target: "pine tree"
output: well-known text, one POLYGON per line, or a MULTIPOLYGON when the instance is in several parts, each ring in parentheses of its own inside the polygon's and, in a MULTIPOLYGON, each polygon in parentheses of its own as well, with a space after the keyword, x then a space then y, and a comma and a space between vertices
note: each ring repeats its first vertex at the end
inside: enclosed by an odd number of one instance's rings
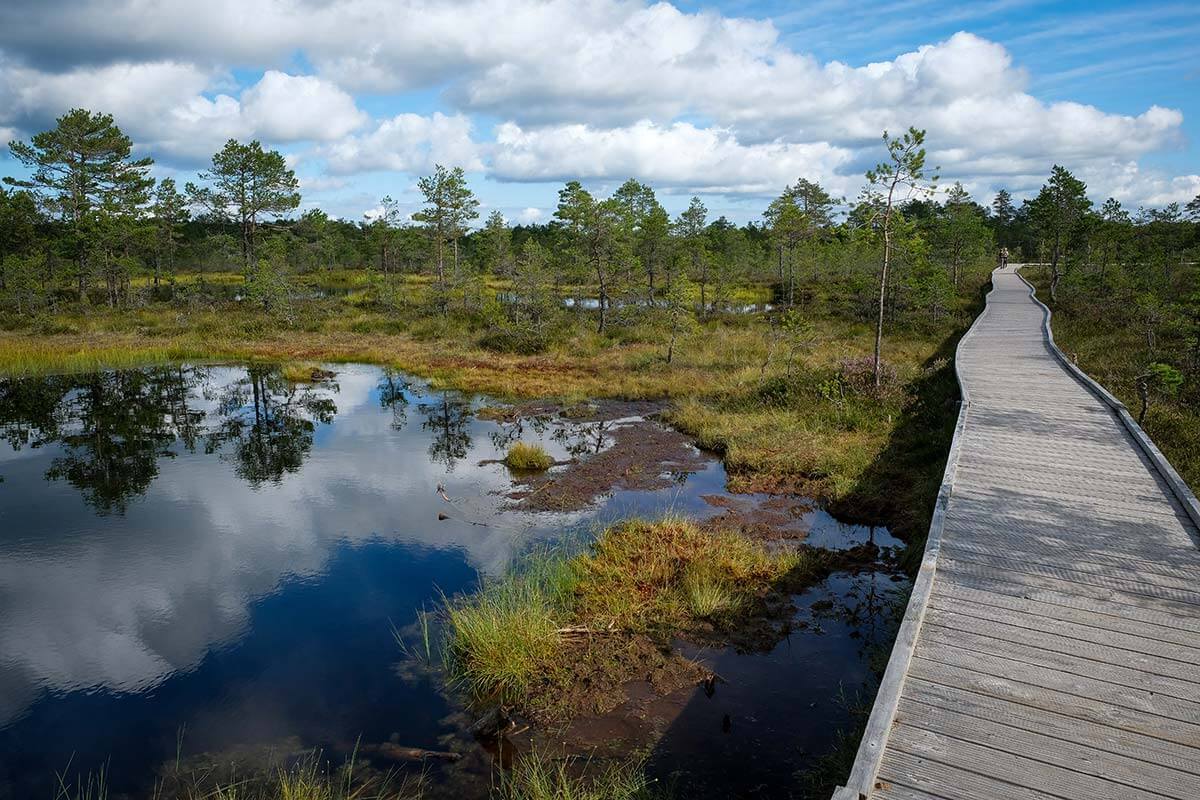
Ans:
POLYGON ((1029 202, 1031 222, 1044 243, 1050 248, 1051 270, 1050 297, 1052 301, 1057 301, 1057 292, 1064 272, 1083 232, 1087 213, 1092 206, 1086 195, 1086 185, 1062 166, 1054 165, 1049 182, 1044 185, 1035 199, 1029 202))
POLYGON ((205 208, 215 219, 239 226, 243 269, 247 276, 255 263, 260 226, 269 218, 284 216, 298 207, 301 199, 298 180, 279 151, 264 151, 260 142, 256 140, 244 145, 231 138, 221 150, 213 156, 211 168, 198 176, 210 186, 185 185, 190 202, 205 208))
MULTIPOLYGON (((148 173, 153 160, 149 158, 132 159, 132 141, 114 122, 111 115, 75 108, 58 118, 54 129, 34 135, 29 143, 16 141, 9 144, 14 158, 33 172, 28 180, 5 179, 8 183, 33 190, 44 206, 63 222, 67 230, 63 243, 67 256, 75 262, 80 294, 85 295, 93 263, 99 256, 104 265, 117 256, 111 248, 128 246, 130 232, 127 224, 140 206, 146 202, 148 189, 154 183, 148 173)), ((110 284, 109 301, 116 301, 110 284)))
POLYGON ((151 208, 153 219, 154 238, 153 267, 153 282, 155 289, 159 287, 161 274, 164 270, 173 273, 175 256, 181 235, 180 226, 186 223, 190 215, 186 203, 185 197, 177 190, 175 181, 171 178, 164 178, 159 182, 151 208))

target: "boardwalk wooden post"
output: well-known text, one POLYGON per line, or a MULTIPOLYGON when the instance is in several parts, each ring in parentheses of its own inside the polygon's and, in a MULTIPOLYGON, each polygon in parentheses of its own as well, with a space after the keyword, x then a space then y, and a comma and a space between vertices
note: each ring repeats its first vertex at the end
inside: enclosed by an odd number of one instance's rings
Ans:
POLYGON ((850 777, 834 800, 865 798, 1193 798, 1200 783, 1200 503, 1119 401, 1088 378, 1054 345, 1049 314, 1013 265, 995 271, 986 309, 959 346, 955 363, 964 399, 923 562, 850 777))

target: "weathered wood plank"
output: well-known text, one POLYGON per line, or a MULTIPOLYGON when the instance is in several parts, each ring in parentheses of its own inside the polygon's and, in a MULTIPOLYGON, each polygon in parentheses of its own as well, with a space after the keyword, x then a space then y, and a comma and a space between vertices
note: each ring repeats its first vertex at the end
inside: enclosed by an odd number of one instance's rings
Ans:
POLYGON ((1130 569, 1127 563, 1124 569, 1115 569, 1111 566, 1093 564, 1081 559, 1072 559, 1070 549, 1050 557, 1017 557, 1013 552, 1001 553, 990 550, 957 546, 949 542, 944 552, 951 558, 982 565, 999 570, 1016 571, 1037 575, 1048 575, 1065 580, 1114 588, 1129 592, 1167 598, 1181 602, 1200 604, 1200 582, 1194 577, 1182 577, 1153 571, 1130 569))
POLYGON ((1200 575, 1200 559, 1183 559, 1155 561, 1149 552, 1135 553, 1115 549, 1106 542, 1097 543, 1081 553, 1073 551, 1069 542, 1059 537, 989 537, 956 524, 953 536, 948 536, 944 548, 947 553, 981 554, 992 558, 1045 564, 1071 562, 1079 571, 1126 574, 1130 572, 1151 577, 1190 581, 1192 586, 1197 585, 1196 575, 1200 575))
POLYGON ((881 697, 874 713, 872 746, 860 748, 850 784, 837 800, 865 795, 882 798, 1093 798, 1192 797, 1200 780, 1200 504, 1120 403, 1054 348, 1048 313, 1012 268, 996 271, 986 309, 959 346, 955 363, 965 403, 937 515, 937 536, 922 565, 923 590, 910 600, 903 663, 889 662, 889 674, 903 677, 881 697))
MULTIPOLYGON (((1125 633, 1107 624, 1112 618, 1099 619, 1091 614, 1086 622, 1067 621, 1060 618, 1023 612, 1012 606, 995 606, 977 601, 967 602, 943 592, 935 594, 930 600, 930 610, 962 618, 958 627, 991 623, 1014 629, 1012 635, 1023 635, 1021 631, 1036 632, 1071 642, 1076 641, 1090 643, 1110 651, 1113 658, 1123 658, 1123 652, 1138 654, 1148 653, 1158 656, 1174 667, 1179 665, 1188 679, 1200 682, 1200 648, 1194 647, 1192 641, 1180 644, 1147 635, 1151 626, 1143 625, 1135 626, 1136 634, 1125 633)), ((1057 646, 1069 646, 1064 643, 1056 643, 1057 646)))
POLYGON ((1200 779, 1200 753, 1194 748, 1112 727, 990 696, 913 679, 911 690, 902 699, 902 703, 920 703, 939 710, 943 710, 1076 744, 1090 749, 1112 753, 1125 759, 1146 764, 1147 772, 1164 772, 1172 782, 1179 775, 1191 776, 1193 784, 1200 779))
POLYGON ((939 584, 952 583, 963 588, 1014 596, 1086 612, 1092 612, 1166 626, 1172 625, 1190 635, 1200 633, 1200 621, 1189 616, 1191 606, 1177 606, 1166 601, 1149 602, 1137 597, 1127 598, 1119 592, 1016 573, 998 575, 964 562, 952 565, 947 564, 939 565, 939 584))
POLYGON ((915 726, 900 724, 894 732, 890 748, 982 775, 1010 785, 1046 791, 1056 797, 1072 800, 1161 800, 1162 795, 1146 791, 1139 787, 1062 767, 1047 759, 1014 754, 998 747, 979 744, 915 726))
POLYGON ((1182 664, 1153 656, 1105 648, 1077 639, 1069 639, 1020 628, 953 615, 930 608, 920 641, 929 643, 930 651, 921 650, 932 658, 937 646, 1006 660, 1030 666, 1044 667, 1063 675, 1074 675, 1090 678, 1120 687, 1183 700, 1194 706, 1195 720, 1200 720, 1200 705, 1192 702, 1200 698, 1200 684, 1193 680, 1195 671, 1182 664), (977 631, 961 626, 963 622, 979 624, 977 631), (1177 668, 1182 675, 1171 674, 1171 667, 1177 668))
POLYGON ((1084 600, 1093 600, 1095 605, 1109 609, 1109 613, 1125 614, 1124 607, 1179 617, 1179 626, 1195 631, 1200 630, 1200 620, 1195 617, 1197 609, 1195 604, 1124 591, 1104 586, 1095 586, 1090 583, 1060 579, 1044 572, 1034 573, 1016 570, 999 575, 994 568, 961 559, 946 558, 938 562, 939 579, 947 577, 962 585, 985 590, 1010 584, 1022 587, 1022 595, 1034 599, 1040 599, 1045 597, 1062 598, 1065 604, 1083 608, 1094 607, 1084 600), (1073 596, 1073 601, 1065 600, 1073 596))
POLYGON ((1103 697, 1086 693, 1088 687, 1077 688, 1076 692, 1049 688, 996 673, 981 672, 977 667, 967 667, 914 657, 908 675, 927 682, 982 694, 1035 708, 1077 718, 1119 730, 1127 731, 1193 748, 1200 747, 1200 733, 1195 726, 1154 713, 1130 708, 1126 704, 1118 705, 1103 697))
POLYGON ((883 757, 879 780, 883 787, 874 797, 889 796, 882 793, 890 790, 891 785, 925 792, 954 800, 996 800, 1000 798, 1015 800, 1062 800, 1054 795, 1027 787, 1010 784, 967 770, 943 764, 936 760, 889 748, 883 757))

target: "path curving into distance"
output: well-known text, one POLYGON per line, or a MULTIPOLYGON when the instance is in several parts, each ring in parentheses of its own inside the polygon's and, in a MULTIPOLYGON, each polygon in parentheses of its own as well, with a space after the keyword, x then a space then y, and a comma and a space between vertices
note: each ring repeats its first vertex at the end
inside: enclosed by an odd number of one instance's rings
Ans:
POLYGON ((1200 785, 1200 504, 1118 401, 1076 369, 1053 345, 1048 312, 1012 265, 995 271, 985 310, 959 345, 956 364, 964 401, 922 566, 847 786, 835 792, 834 800, 921 798, 1124 800, 1197 797, 1200 785))

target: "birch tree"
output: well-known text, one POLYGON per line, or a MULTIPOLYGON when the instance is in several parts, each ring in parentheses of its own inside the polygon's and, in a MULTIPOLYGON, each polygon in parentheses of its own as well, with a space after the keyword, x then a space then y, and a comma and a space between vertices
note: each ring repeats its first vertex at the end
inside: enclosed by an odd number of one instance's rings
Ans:
POLYGON ((896 206, 900 201, 918 196, 929 196, 935 191, 937 176, 936 171, 926 179, 925 131, 910 127, 902 136, 892 137, 885 131, 882 138, 889 158, 866 172, 867 190, 884 243, 883 258, 878 281, 878 300, 873 369, 873 381, 877 389, 881 384, 882 345, 887 287, 894 247, 893 238, 896 206))

